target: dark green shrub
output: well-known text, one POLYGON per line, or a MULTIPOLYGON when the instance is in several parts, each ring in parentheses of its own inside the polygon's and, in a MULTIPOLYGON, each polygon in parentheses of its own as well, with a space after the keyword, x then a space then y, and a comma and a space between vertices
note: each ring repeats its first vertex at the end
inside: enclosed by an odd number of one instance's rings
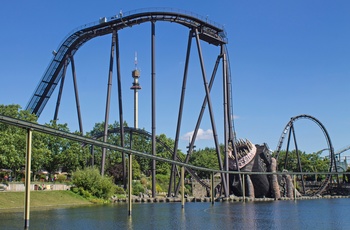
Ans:
POLYGON ((141 194, 139 193, 144 193, 144 188, 142 184, 138 181, 134 182, 132 184, 132 194, 137 196, 141 194))
POLYGON ((118 194, 125 194, 125 192, 123 188, 118 186, 116 186, 116 188, 115 193, 118 194))
POLYGON ((73 173, 72 181, 75 186, 84 190, 85 191, 89 192, 92 196, 94 196, 98 198, 109 199, 115 192, 117 187, 113 182, 111 177, 105 176, 102 177, 99 172, 96 168, 89 167, 82 170, 77 170, 77 171, 73 173))
POLYGON ((71 191, 75 193, 78 193, 79 192, 79 188, 77 187, 71 187, 71 191))
POLYGON ((63 174, 59 174, 58 176, 57 174, 57 179, 56 180, 61 183, 65 181, 67 178, 67 176, 63 174))

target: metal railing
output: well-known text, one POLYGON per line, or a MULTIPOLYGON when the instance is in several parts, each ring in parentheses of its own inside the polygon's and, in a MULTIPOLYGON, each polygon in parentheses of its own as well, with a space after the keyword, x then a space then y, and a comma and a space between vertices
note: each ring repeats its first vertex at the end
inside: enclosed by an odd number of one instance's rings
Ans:
POLYGON ((228 171, 195 166, 190 164, 185 163, 157 156, 147 153, 137 151, 130 149, 107 143, 91 138, 79 135, 58 130, 42 125, 6 116, 0 115, 0 122, 3 123, 35 131, 64 138, 75 141, 81 142, 81 143, 94 145, 112 150, 119 151, 143 157, 154 160, 161 161, 193 169, 194 170, 204 171, 214 173, 223 173, 245 175, 337 175, 341 174, 346 175, 350 174, 350 172, 286 172, 246 172, 228 171))

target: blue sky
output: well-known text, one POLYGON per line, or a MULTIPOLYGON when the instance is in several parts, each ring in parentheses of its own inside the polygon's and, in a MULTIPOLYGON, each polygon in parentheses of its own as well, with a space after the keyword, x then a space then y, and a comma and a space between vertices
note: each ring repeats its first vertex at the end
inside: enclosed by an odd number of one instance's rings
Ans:
MULTIPOLYGON (((320 0, 268 1, 253 0, 241 1, 224 0, 212 1, 168 1, 164 0, 134 1, 50 1, 39 0, 35 1, 3 1, 0 11, 0 23, 2 30, 0 38, 0 75, 1 81, 0 104, 20 104, 24 109, 52 57, 52 53, 71 30, 105 16, 113 16, 121 11, 125 12, 143 8, 162 7, 178 9, 195 13, 223 25, 227 32, 233 89, 233 101, 235 120, 235 128, 238 138, 246 138, 257 144, 266 142, 272 150, 276 149, 280 135, 290 118, 302 114, 308 114, 320 120, 326 128, 331 138, 335 151, 349 145, 350 110, 347 105, 350 98, 350 2, 345 0, 325 1, 320 0)), ((157 133, 165 133, 168 137, 175 138, 178 105, 187 43, 188 29, 175 24, 156 22, 157 121, 157 133)), ((95 123, 103 121, 104 116, 111 36, 107 35, 87 42, 75 55, 77 75, 84 127, 84 131, 89 131, 95 123)), ((140 112, 139 126, 151 132, 150 109, 150 24, 147 23, 120 31, 121 65, 123 80, 123 98, 125 102, 124 118, 132 127, 132 92, 129 88, 132 84, 131 72, 134 67, 134 52, 138 52, 138 67, 141 71, 140 112)), ((184 151, 188 141, 186 134, 194 129, 203 96, 203 90, 197 54, 193 48, 191 59, 189 90, 185 104, 186 111, 183 120, 181 147, 184 151)), ((296 135, 299 149, 309 152, 314 152, 327 147, 325 139, 322 132, 314 122, 299 119, 295 124, 296 135)), ((68 123, 71 131, 79 130, 74 102, 71 73, 69 69, 63 96, 59 118, 61 123, 68 123)), ((221 83, 217 81, 212 94, 219 135, 219 142, 223 143, 221 111, 222 107, 221 83)), ((218 48, 202 43, 208 78, 219 52, 218 48)), ((47 123, 52 119, 57 96, 55 92, 39 119, 39 123, 47 123)), ((114 77, 110 121, 118 120, 117 90, 116 77, 114 77)), ((204 137, 196 142, 197 148, 213 147, 213 141, 204 137)), ((207 113, 201 127, 204 135, 212 130, 207 113)), ((195 40, 191 46, 195 48, 195 40)))

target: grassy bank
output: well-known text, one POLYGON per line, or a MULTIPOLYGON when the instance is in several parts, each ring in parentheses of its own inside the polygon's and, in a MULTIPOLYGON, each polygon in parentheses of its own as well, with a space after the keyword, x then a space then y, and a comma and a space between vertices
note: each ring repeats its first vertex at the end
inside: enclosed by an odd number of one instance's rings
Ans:
MULTIPOLYGON (((55 207, 71 205, 81 205, 92 204, 89 201, 74 193, 70 191, 31 191, 30 196, 30 208, 50 207, 54 208, 55 207)), ((24 202, 25 196, 24 192, 0 192, 0 212, 7 210, 8 211, 14 209, 19 209, 24 208, 24 202)))

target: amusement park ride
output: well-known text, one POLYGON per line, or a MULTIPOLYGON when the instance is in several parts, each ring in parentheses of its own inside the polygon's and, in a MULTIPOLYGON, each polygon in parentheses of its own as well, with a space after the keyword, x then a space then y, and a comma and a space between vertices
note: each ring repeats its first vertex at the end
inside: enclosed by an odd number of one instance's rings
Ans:
MULTIPOLYGON (((164 22, 175 23, 188 28, 188 42, 180 92, 180 98, 178 98, 178 112, 174 140, 174 146, 166 146, 172 154, 172 159, 176 161, 180 160, 177 154, 184 110, 184 102, 190 98, 185 93, 192 94, 186 91, 186 86, 189 77, 188 72, 192 41, 195 39, 205 94, 202 104, 199 105, 198 118, 194 126, 194 132, 190 142, 187 155, 183 162, 187 164, 192 153, 205 110, 209 111, 209 117, 220 170, 225 171, 252 172, 268 172, 275 173, 282 169, 277 169, 276 165, 284 138, 288 134, 287 154, 290 139, 294 133, 293 123, 299 119, 308 119, 314 122, 320 127, 326 138, 328 145, 330 163, 328 172, 337 172, 337 168, 334 151, 328 134, 324 126, 314 117, 307 115, 301 115, 292 118, 283 131, 276 153, 272 155, 267 145, 254 145, 248 140, 236 140, 233 123, 230 64, 228 57, 226 35, 224 28, 199 16, 179 11, 167 11, 155 9, 150 11, 138 11, 123 13, 110 17, 101 18, 98 22, 81 27, 71 32, 59 46, 28 103, 26 109, 39 117, 57 86, 59 91, 53 120, 57 120, 66 73, 69 63, 71 66, 74 83, 75 97, 80 133, 83 134, 82 116, 79 105, 80 101, 77 88, 74 56, 82 45, 97 37, 111 34, 112 38, 106 103, 104 132, 94 138, 102 138, 106 143, 108 134, 115 132, 120 134, 121 142, 121 148, 125 146, 124 135, 134 133, 138 135, 144 135, 151 139, 152 147, 150 154, 156 155, 156 144, 163 144, 157 139, 156 100, 156 59, 155 54, 156 22, 160 21, 164 22), (133 27, 145 23, 150 23, 151 27, 151 77, 151 124, 152 130, 148 132, 138 128, 137 117, 137 91, 141 89, 138 80, 140 74, 136 67, 133 73, 134 82, 131 88, 135 94, 135 118, 134 127, 122 127, 112 130, 108 130, 110 111, 113 69, 114 61, 117 67, 116 71, 118 86, 119 124, 124 124, 123 111, 125 104, 123 100, 121 82, 125 79, 121 75, 119 44, 119 32, 125 28, 133 27), (222 103, 223 133, 224 152, 220 149, 216 124, 214 116, 211 91, 214 81, 220 79, 222 83, 222 103), (205 42, 218 48, 218 54, 210 78, 208 80, 203 56, 201 42, 205 42), (215 79, 217 74, 221 74, 221 78, 215 79), (221 155, 225 156, 223 160, 221 155)), ((246 190, 251 197, 272 197, 277 198, 281 196, 280 191, 283 184, 289 185, 291 176, 287 173, 282 175, 278 174, 245 174, 244 178, 236 174, 221 173, 220 191, 223 196, 236 195, 241 195, 243 191, 242 186, 242 178, 247 184, 246 190)), ((176 165, 172 165, 172 171, 169 184, 168 194, 179 192, 179 184, 175 184, 175 178, 177 169, 176 165)), ((313 192, 319 194, 324 192, 333 175, 329 174, 318 189, 313 192)), ((152 159, 152 195, 155 196, 155 185, 156 161, 152 159)), ((200 180, 193 170, 186 168, 187 172, 204 186, 208 186, 200 180)), ((103 175, 106 155, 105 147, 102 154, 101 173, 103 175)), ((124 181, 126 181, 125 153, 122 157, 124 168, 124 181)))

